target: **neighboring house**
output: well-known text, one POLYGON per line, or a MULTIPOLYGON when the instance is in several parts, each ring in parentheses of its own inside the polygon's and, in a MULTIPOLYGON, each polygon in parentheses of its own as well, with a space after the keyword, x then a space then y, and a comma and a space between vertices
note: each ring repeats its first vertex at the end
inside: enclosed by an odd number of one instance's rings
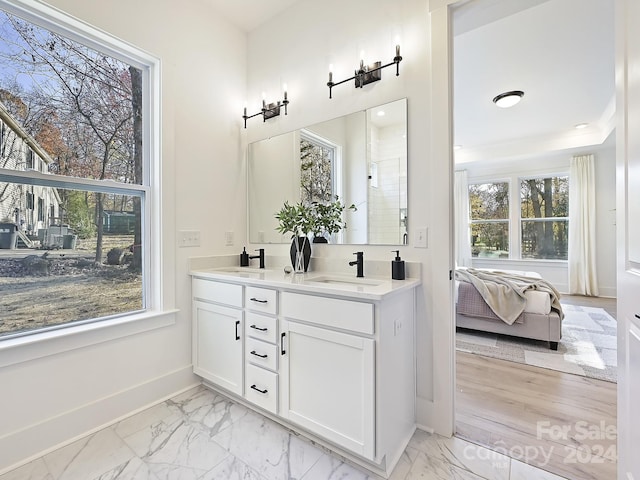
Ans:
MULTIPOLYGON (((11 221, 18 225, 18 229, 30 235, 36 235, 40 229, 47 229, 60 215, 60 196, 56 188, 10 183, 0 183, 0 222, 11 221)), ((8 111, 4 104, 0 103, 0 168, 23 171, 31 169, 44 173, 48 173, 49 164, 53 162, 51 158, 35 140, 18 122, 8 111)))

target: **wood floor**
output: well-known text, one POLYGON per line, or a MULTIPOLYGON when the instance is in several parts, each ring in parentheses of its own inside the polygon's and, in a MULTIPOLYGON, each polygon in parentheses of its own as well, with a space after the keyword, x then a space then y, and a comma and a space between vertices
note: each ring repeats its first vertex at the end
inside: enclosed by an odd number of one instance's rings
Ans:
MULTIPOLYGON (((457 352, 456 435, 569 479, 616 479, 616 384, 575 375, 466 353, 457 352)), ((585 297, 563 296, 563 303, 605 308, 615 319, 615 299, 600 301, 596 304, 585 297)))

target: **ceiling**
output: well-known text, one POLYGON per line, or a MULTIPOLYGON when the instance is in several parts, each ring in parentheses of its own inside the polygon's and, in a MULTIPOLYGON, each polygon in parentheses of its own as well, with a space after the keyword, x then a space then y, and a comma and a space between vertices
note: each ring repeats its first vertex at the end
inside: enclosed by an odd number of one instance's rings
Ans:
POLYGON ((455 151, 456 163, 522 158, 547 152, 579 149, 603 143, 612 131, 615 117, 614 46, 614 0, 471 0, 454 10, 454 144, 463 147, 455 151), (497 94, 511 90, 523 90, 525 94, 521 102, 510 109, 500 109, 491 102, 497 94), (585 129, 578 130, 573 127, 582 123, 589 123, 585 129))

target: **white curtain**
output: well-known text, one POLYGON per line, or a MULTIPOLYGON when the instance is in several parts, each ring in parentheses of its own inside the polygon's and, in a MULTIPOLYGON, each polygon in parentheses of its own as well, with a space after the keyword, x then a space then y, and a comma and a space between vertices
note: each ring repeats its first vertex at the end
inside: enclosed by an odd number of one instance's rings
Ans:
POLYGON ((471 254, 469 216, 469 204, 468 185, 467 170, 455 171, 454 192, 455 234, 456 262, 456 266, 465 266, 472 267, 471 254))
POLYGON ((569 293, 592 296, 598 296, 596 261, 596 201, 594 155, 588 155, 574 156, 571 160, 570 168, 569 209, 569 243, 568 247, 569 281, 569 293))

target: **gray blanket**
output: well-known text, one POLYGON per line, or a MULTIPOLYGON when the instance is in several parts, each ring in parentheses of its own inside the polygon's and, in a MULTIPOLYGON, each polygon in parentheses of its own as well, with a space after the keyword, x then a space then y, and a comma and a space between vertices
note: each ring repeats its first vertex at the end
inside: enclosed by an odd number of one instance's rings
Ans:
POLYGON ((560 303, 560 293, 547 281, 542 279, 516 275, 507 272, 489 271, 484 271, 473 269, 456 269, 456 279, 470 283, 475 287, 496 316, 506 323, 512 325, 525 309, 526 300, 525 291, 533 289, 548 293, 551 298, 551 307, 558 312, 561 319, 563 315, 560 303))

